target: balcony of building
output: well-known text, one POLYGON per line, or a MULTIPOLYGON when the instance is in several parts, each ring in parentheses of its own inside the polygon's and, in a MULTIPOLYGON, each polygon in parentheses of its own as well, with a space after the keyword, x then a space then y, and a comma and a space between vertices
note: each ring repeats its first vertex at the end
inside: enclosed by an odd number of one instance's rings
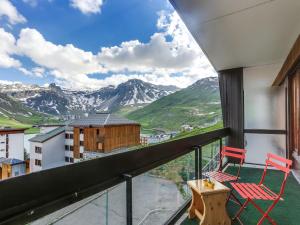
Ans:
MULTIPOLYGON (((12 179, 3 180, 0 184, 0 224, 108 224, 112 225, 123 224, 131 225, 152 224, 198 224, 198 220, 187 219, 187 210, 191 201, 191 194, 187 185, 188 180, 201 178, 203 172, 215 170, 219 163, 220 148, 225 145, 247 149, 246 159, 240 177, 243 182, 259 182, 268 152, 293 160, 293 170, 289 175, 283 196, 270 215, 279 224, 298 225, 300 186, 297 179, 299 165, 299 99, 300 31, 299 0, 241 1, 196 1, 172 0, 171 2, 200 46, 206 54, 219 74, 220 89, 223 117, 223 128, 188 137, 139 148, 133 150, 34 173, 12 179)), ((241 217, 241 221, 248 225, 257 224, 259 213, 249 205, 241 217)), ((274 191, 278 191, 280 180, 279 171, 270 168, 266 182, 274 191)), ((233 172, 237 169, 230 157, 222 166, 226 171, 233 172)), ((229 201, 227 208, 229 215, 233 216, 237 209, 237 205, 229 201)), ((260 205, 265 209, 267 203, 259 201, 260 205)))

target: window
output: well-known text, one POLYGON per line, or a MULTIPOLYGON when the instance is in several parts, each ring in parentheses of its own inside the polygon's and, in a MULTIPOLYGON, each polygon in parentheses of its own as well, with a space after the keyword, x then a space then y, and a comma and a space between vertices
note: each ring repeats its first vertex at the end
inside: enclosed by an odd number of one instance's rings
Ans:
POLYGON ((70 162, 69 157, 65 157, 65 162, 69 162, 69 160, 70 162))
POLYGON ((42 152, 42 148, 37 146, 35 146, 35 153, 41 154, 42 152))
POLYGON ((98 128, 97 130, 97 135, 101 134, 100 133, 100 130, 98 128))
POLYGON ((84 133, 84 130, 82 129, 79 130, 81 135, 82 134, 84 133))
POLYGON ((83 153, 80 153, 80 158, 83 158, 83 153))
POLYGON ((65 150, 68 151, 69 151, 69 145, 65 145, 65 150))
POLYGON ((70 163, 74 163, 74 158, 70 157, 70 163))
POLYGON ((37 166, 41 166, 41 160, 35 159, 35 165, 37 166))
POLYGON ((67 133, 65 133, 65 139, 69 139, 69 134, 67 133))
POLYGON ((71 134, 73 133, 69 134, 69 138, 72 139, 73 139, 73 134, 71 134))
POLYGON ((73 151, 74 150, 73 146, 70 146, 70 151, 73 151))
POLYGON ((80 141, 80 146, 84 146, 84 142, 82 141, 80 141))

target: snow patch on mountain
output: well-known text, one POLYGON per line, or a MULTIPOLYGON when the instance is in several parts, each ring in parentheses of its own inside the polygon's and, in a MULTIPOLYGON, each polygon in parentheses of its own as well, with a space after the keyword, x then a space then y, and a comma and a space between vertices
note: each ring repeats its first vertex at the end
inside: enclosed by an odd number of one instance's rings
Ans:
POLYGON ((136 79, 132 79, 115 87, 111 86, 105 87, 95 91, 77 91, 64 89, 54 84, 44 87, 36 85, 30 85, 18 83, 9 84, 0 83, 0 92, 5 93, 17 100, 20 101, 27 106, 40 112, 56 115, 64 115, 79 114, 87 112, 106 111, 114 111, 127 106, 139 106, 148 104, 174 92, 178 90, 178 88, 174 86, 168 86, 156 85, 136 79))

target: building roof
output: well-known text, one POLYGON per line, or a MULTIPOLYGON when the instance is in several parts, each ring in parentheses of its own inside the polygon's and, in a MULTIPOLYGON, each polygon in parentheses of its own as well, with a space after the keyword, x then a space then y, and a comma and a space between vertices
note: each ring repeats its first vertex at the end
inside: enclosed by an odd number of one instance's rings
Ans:
POLYGON ((24 131, 28 128, 18 128, 4 127, 0 127, 0 133, 24 133, 24 131))
POLYGON ((62 133, 65 131, 65 127, 59 127, 55 129, 48 132, 44 134, 41 134, 37 135, 34 137, 28 140, 31 142, 35 142, 42 143, 62 133))
POLYGON ((96 113, 98 114, 93 114, 83 118, 77 119, 70 123, 69 126, 78 127, 85 127, 94 126, 99 127, 111 125, 138 125, 140 124, 136 122, 122 117, 117 116, 113 114, 107 113, 96 113))
POLYGON ((1 157, 0 160, 0 164, 4 163, 5 164, 13 165, 22 164, 26 162, 18 159, 12 158, 7 158, 1 157))
POLYGON ((38 127, 62 127, 66 125, 64 124, 40 124, 42 125, 38 125, 38 127))

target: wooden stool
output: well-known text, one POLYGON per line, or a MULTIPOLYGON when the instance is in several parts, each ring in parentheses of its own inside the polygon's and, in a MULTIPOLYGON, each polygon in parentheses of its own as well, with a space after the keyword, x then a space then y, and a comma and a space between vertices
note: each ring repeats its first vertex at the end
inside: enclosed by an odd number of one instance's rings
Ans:
POLYGON ((200 225, 231 225, 231 220, 227 214, 226 205, 226 201, 231 190, 219 182, 214 181, 215 185, 213 189, 208 188, 204 186, 203 180, 193 180, 187 182, 192 191, 192 202, 189 208, 189 218, 191 219, 195 217, 195 216, 200 219, 200 225))

